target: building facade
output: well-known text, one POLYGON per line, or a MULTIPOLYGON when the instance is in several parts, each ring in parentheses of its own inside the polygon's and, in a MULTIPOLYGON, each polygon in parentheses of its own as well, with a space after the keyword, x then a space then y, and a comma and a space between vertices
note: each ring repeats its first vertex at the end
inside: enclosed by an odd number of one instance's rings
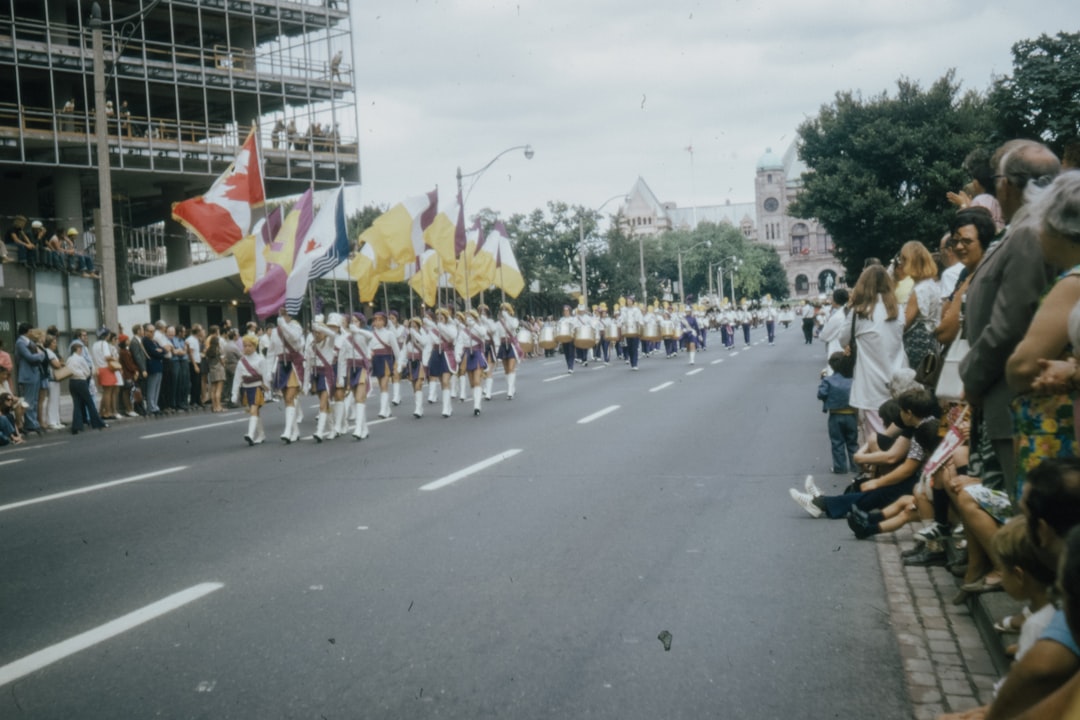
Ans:
POLYGON ((661 202, 642 178, 638 178, 621 210, 621 222, 625 230, 636 235, 652 236, 671 230, 688 230, 703 222, 729 225, 740 230, 746 238, 775 248, 786 273, 793 298, 810 298, 829 293, 839 283, 842 276, 840 264, 833 255, 833 241, 826 231, 816 220, 793 217, 788 210, 800 189, 805 166, 798 160, 796 144, 792 143, 781 158, 768 149, 756 165, 754 201, 682 208, 671 202, 661 202))
MULTIPOLYGON (((211 256, 200 255, 184 228, 171 221, 171 204, 203 192, 228 166, 253 128, 260 136, 267 197, 297 194, 313 184, 316 188, 359 182, 359 150, 355 135, 356 103, 352 73, 353 51, 348 0, 99 0, 103 23, 106 127, 96 127, 90 0, 0 0, 5 7, 0 18, 0 166, 6 191, 0 195, 0 222, 6 227, 16 214, 42 221, 47 228, 78 228, 78 244, 95 254, 94 210, 99 207, 96 144, 99 132, 106 136, 109 149, 117 268, 100 268, 103 282, 117 282, 121 306, 130 301, 132 282, 188 267, 211 256)), ((8 264, 0 272, 0 325, 7 315, 42 326, 89 327, 97 323, 99 281, 8 264)))

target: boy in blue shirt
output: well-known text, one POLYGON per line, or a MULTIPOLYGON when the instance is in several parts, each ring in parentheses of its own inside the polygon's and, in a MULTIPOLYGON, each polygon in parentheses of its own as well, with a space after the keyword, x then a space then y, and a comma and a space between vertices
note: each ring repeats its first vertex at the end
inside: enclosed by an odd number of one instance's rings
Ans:
POLYGON ((854 455, 858 450, 858 433, 857 410, 850 406, 850 394, 852 382, 851 361, 842 351, 831 354, 828 363, 834 374, 823 377, 819 385, 817 395, 818 399, 823 401, 823 412, 828 413, 828 429, 831 446, 832 460, 832 473, 843 474, 855 469, 854 455))

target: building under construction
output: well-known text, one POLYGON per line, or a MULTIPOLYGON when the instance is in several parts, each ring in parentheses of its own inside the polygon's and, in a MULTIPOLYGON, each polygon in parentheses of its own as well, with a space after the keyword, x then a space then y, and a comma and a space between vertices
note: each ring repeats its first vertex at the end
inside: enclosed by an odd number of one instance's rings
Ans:
MULTIPOLYGON (((80 244, 94 254, 94 211, 100 207, 96 143, 102 130, 109 146, 117 269, 101 268, 103 282, 117 281, 121 305, 129 301, 132 281, 186 268, 202 259, 183 228, 169 219, 172 203, 203 192, 228 165, 254 125, 259 130, 268 198, 360 181, 352 41, 347 0, 4 0, 0 23, 0 163, 4 192, 0 194, 0 220, 6 228, 16 214, 42 221, 48 229, 78 227, 80 244), (91 17, 97 4, 104 31, 102 61, 106 80, 104 129, 95 122, 91 17)), ((97 308, 97 280, 39 270, 33 273, 11 262, 0 269, 0 324, 26 319, 37 325, 57 324, 61 329, 84 326, 97 308)))

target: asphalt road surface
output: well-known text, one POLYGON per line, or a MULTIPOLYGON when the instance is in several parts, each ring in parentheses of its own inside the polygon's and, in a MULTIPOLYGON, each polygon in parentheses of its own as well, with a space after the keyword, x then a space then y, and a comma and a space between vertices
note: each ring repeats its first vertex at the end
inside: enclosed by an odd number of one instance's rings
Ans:
MULTIPOLYGON (((726 353, 717 342, 690 367, 685 359, 647 358, 635 374, 620 362, 566 374, 561 359, 530 360, 520 368, 517 398, 496 395, 477 419, 465 403, 447 420, 430 404, 423 419, 412 419, 410 392, 391 420, 372 425, 370 439, 281 445, 281 404, 264 407, 269 443, 252 449, 243 442, 245 419, 239 412, 117 423, 104 432, 55 433, 0 453, 0 718, 463 718, 910 718, 874 544, 854 540, 843 522, 810 519, 786 494, 809 474, 833 490, 825 417, 814 397, 824 346, 806 346, 795 326, 770 347, 756 329, 753 346, 726 353)), ((301 433, 311 435, 315 413, 308 409, 301 433)))

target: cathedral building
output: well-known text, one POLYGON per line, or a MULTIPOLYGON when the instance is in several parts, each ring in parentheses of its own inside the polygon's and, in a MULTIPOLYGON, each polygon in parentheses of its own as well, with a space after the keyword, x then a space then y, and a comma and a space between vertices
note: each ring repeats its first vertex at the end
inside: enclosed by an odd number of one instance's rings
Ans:
POLYGON ((789 212, 789 206, 798 194, 806 167, 798 158, 794 141, 782 156, 775 155, 770 148, 757 160, 754 201, 682 208, 671 202, 660 202, 644 180, 639 177, 629 194, 622 211, 622 227, 633 234, 651 236, 671 230, 689 230, 704 222, 729 225, 738 229, 749 239, 775 248, 787 275, 792 298, 813 298, 829 293, 841 280, 841 265, 834 256, 832 238, 816 220, 793 217, 789 212))

